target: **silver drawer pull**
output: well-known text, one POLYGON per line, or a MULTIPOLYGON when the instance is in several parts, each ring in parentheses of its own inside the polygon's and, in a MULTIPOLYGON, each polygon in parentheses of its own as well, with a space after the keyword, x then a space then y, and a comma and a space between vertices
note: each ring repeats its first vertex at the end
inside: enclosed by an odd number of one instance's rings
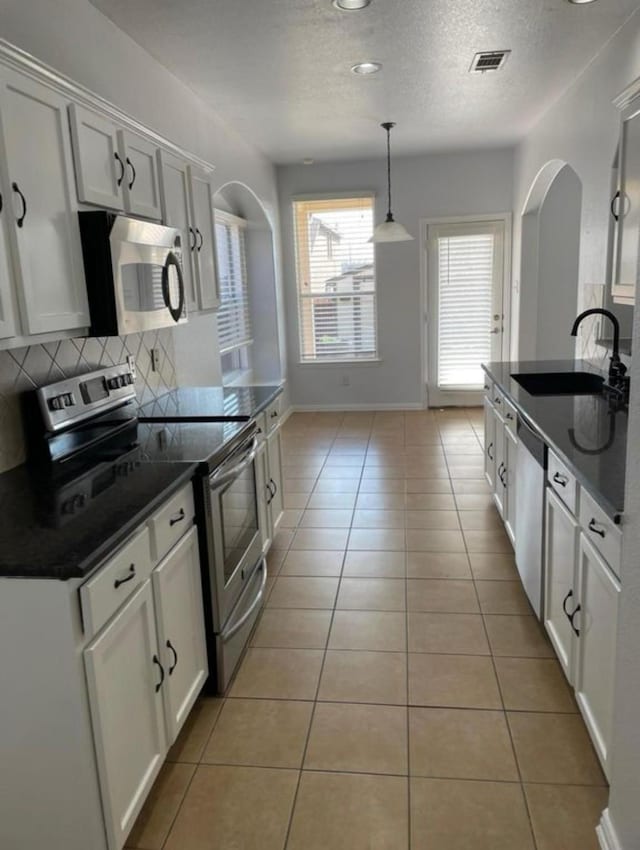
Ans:
POLYGON ((560 473, 556 472, 553 476, 553 481, 563 487, 566 487, 568 483, 568 478, 560 473))
POLYGON ((181 508, 180 511, 172 516, 169 523, 170 527, 180 522, 185 519, 186 515, 184 508, 181 508))
POLYGON ((595 518, 591 518, 588 525, 588 529, 593 533, 605 538, 607 532, 596 522, 595 518))

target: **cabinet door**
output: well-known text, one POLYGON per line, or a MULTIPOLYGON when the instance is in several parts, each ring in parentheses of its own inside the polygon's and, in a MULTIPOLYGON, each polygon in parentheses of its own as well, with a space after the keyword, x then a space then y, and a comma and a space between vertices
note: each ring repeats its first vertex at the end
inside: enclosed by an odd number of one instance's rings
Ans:
POLYGON ((124 191, 125 207, 128 212, 148 218, 160 220, 162 216, 158 175, 157 148, 154 144, 129 131, 120 130, 118 135, 120 154, 126 166, 125 177, 123 183, 124 191))
POLYGON ((15 251, 16 287, 23 319, 24 331, 29 334, 78 329, 89 325, 89 314, 82 261, 67 113, 67 101, 48 88, 7 70, 0 81, 0 114, 6 159, 5 181, 12 191, 6 207, 14 221, 10 233, 15 251))
POLYGON ((512 544, 515 544, 516 530, 516 497, 517 477, 516 473, 517 467, 517 452, 518 442, 517 438, 509 428, 505 426, 504 431, 504 468, 503 477, 506 483, 505 493, 504 514, 505 527, 512 544))
POLYGON ((581 533, 579 556, 579 597, 580 609, 574 620, 578 633, 578 655, 575 686, 577 700, 606 774, 610 766, 610 746, 612 729, 615 676, 619 585, 606 563, 581 533))
POLYGON ((111 622, 87 648, 84 654, 94 738, 109 847, 113 850, 121 848, 162 765, 167 749, 164 725, 162 689, 159 685, 163 675, 158 654, 151 584, 148 579, 123 607, 111 622))
POLYGON ((108 120, 89 110, 72 103, 69 107, 69 114, 78 199, 82 202, 116 210, 124 210, 123 184, 125 176, 125 165, 119 152, 116 126, 108 120))
POLYGON ((189 178, 186 164, 177 158, 163 151, 158 151, 160 186, 163 222, 167 225, 179 228, 181 232, 181 245, 183 253, 183 272, 188 311, 197 310, 197 299, 195 285, 195 276, 193 272, 193 252, 195 248, 195 234, 190 225, 189 192, 189 178))
POLYGON ((0 339, 7 339, 16 335, 18 331, 17 319, 14 299, 13 280, 13 272, 7 235, 8 218, 11 214, 6 202, 8 196, 3 190, 0 194, 0 339))
POLYGON ((269 506, 272 496, 272 492, 268 486, 269 479, 268 460, 266 441, 264 439, 256 456, 256 483, 258 498, 258 519, 262 541, 262 549, 263 553, 267 552, 271 545, 273 534, 273 530, 271 524, 271 512, 269 506))
POLYGON ((546 488, 545 567, 544 623, 563 670, 569 682, 573 684, 574 674, 575 636, 569 618, 578 603, 577 570, 577 547, 579 532, 579 526, 577 521, 551 489, 546 488))
POLYGON ((485 477, 492 491, 494 490, 495 484, 495 422, 494 409, 489 400, 485 398, 484 403, 484 463, 485 477))
POLYGON ((195 266, 199 309, 203 311, 217 309, 220 302, 217 278, 215 250, 215 223, 211 184, 208 175, 190 166, 191 198, 192 223, 196 233, 195 266))
POLYGON ((494 501, 501 517, 504 519, 505 509, 506 484, 505 471, 505 430, 504 421, 498 412, 494 409, 495 447, 495 469, 494 492, 494 501))
POLYGON ((158 639, 163 665, 167 675, 163 690, 167 733, 169 745, 174 742, 201 690, 208 674, 197 529, 194 525, 189 532, 180 540, 152 574, 158 639))
POLYGON ((618 203, 618 213, 620 220, 617 235, 618 242, 613 293, 614 299, 627 303, 634 303, 636 286, 640 270, 640 103, 635 103, 623 117, 621 136, 620 160, 621 196, 618 203))
POLYGON ((269 482, 273 494, 269 505, 271 516, 271 525, 274 535, 277 530, 283 513, 282 476, 281 445, 279 428, 270 434, 267 440, 268 466, 269 472, 269 482))

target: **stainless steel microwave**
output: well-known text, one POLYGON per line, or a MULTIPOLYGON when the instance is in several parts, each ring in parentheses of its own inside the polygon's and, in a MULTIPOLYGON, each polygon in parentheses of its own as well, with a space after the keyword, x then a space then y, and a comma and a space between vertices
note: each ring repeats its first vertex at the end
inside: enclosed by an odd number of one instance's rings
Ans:
POLYGON ((183 273, 182 238, 180 230, 153 222, 124 216, 104 211, 82 211, 79 215, 83 257, 91 319, 91 336, 116 336, 156 329, 186 322, 187 316, 183 273))

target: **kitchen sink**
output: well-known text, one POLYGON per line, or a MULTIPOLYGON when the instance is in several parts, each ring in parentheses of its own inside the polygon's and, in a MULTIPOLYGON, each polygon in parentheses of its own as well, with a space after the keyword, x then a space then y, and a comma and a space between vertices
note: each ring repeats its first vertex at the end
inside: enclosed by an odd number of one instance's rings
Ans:
POLYGON ((511 377, 530 394, 535 396, 548 395, 594 395, 602 392, 605 377, 589 372, 549 372, 547 373, 532 373, 512 374, 511 377))

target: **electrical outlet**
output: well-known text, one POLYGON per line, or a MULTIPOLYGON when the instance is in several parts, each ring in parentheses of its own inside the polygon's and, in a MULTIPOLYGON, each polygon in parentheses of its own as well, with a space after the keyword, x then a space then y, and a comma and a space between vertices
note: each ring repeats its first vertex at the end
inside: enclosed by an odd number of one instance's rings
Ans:
POLYGON ((129 370, 135 379, 137 377, 136 372, 136 368, 135 357, 132 355, 128 355, 126 359, 127 367, 128 365, 129 370))
POLYGON ((341 385, 345 387, 351 386, 350 385, 350 378, 348 374, 343 374, 341 378, 341 385))
POLYGON ((160 350, 157 348, 150 349, 151 361, 151 367, 154 372, 158 371, 160 363, 160 350))

